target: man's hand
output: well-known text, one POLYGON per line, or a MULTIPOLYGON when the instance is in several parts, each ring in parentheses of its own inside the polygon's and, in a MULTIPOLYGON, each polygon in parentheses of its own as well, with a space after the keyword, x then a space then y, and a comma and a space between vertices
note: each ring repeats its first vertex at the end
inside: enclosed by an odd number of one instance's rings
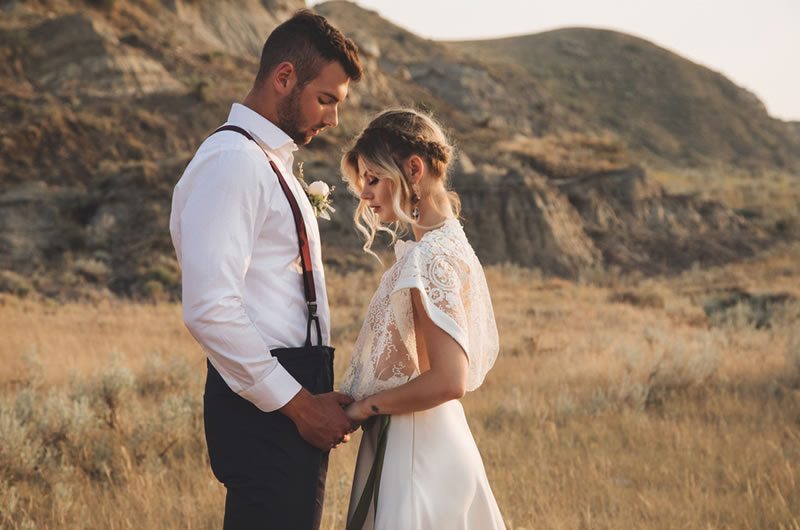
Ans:
POLYGON ((328 450, 349 440, 349 435, 356 427, 344 413, 343 408, 353 402, 352 398, 339 392, 331 392, 312 396, 306 389, 302 390, 283 407, 279 410, 290 418, 295 424, 302 438, 312 445, 321 450, 328 450))

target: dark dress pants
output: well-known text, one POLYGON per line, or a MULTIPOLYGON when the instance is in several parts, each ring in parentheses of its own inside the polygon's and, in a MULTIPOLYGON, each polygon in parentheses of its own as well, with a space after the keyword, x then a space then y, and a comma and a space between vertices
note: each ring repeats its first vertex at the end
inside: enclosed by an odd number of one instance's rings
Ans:
MULTIPOLYGON (((227 489, 224 523, 224 530, 317 530, 320 525, 329 452, 320 451, 303 440, 292 421, 280 412, 265 413, 250 402, 232 391, 209 362, 204 399, 204 425, 211 467, 216 477, 227 489)), ((309 363, 300 359, 297 366, 285 366, 300 383, 314 393, 328 390, 317 387, 319 363, 309 363)), ((333 386, 329 378, 322 386, 333 386)))

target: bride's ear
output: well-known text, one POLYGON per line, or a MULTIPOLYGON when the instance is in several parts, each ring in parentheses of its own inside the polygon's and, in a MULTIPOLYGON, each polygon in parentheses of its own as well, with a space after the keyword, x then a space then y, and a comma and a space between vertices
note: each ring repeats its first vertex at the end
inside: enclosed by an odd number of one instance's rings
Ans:
POLYGON ((409 181, 413 184, 418 184, 424 175, 425 169, 424 161, 417 155, 411 155, 406 160, 404 164, 404 169, 409 181))

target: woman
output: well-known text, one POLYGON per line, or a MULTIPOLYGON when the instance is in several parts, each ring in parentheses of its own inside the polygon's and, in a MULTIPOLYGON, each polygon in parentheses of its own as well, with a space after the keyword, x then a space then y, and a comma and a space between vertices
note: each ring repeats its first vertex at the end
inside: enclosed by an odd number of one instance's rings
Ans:
POLYGON ((453 150, 439 126, 430 117, 413 110, 387 110, 373 119, 341 161, 344 179, 361 200, 355 214, 356 226, 367 238, 364 249, 369 253, 377 231, 388 231, 395 240, 397 227, 411 226, 416 242, 395 241, 396 263, 386 271, 371 302, 341 389, 357 400, 345 410, 353 421, 364 425, 348 515, 348 529, 457 530, 488 530, 505 528, 459 398, 480 385, 498 354, 498 337, 486 281, 481 266, 458 221, 460 205, 457 195, 445 186, 453 150))

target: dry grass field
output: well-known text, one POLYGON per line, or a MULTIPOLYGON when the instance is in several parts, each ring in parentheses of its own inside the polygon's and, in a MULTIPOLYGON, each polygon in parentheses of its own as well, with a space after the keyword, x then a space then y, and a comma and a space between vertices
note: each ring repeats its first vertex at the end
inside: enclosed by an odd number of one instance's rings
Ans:
MULTIPOLYGON (((578 283, 540 277, 536 272, 509 266, 487 268, 501 337, 502 353, 483 387, 463 399, 467 414, 504 517, 510 529, 800 529, 800 245, 779 248, 748 262, 658 279, 621 278, 599 273, 578 283)), ((56 528, 117 529, 219 529, 225 492, 212 476, 206 461, 201 412, 204 358, 182 325, 178 305, 143 305, 111 300, 94 304, 63 304, 6 297, 0 301, 0 525, 10 529, 56 528)), ((380 271, 329 276, 338 371, 341 375, 380 271)), ((323 529, 343 529, 351 474, 359 437, 332 456, 323 529)))

